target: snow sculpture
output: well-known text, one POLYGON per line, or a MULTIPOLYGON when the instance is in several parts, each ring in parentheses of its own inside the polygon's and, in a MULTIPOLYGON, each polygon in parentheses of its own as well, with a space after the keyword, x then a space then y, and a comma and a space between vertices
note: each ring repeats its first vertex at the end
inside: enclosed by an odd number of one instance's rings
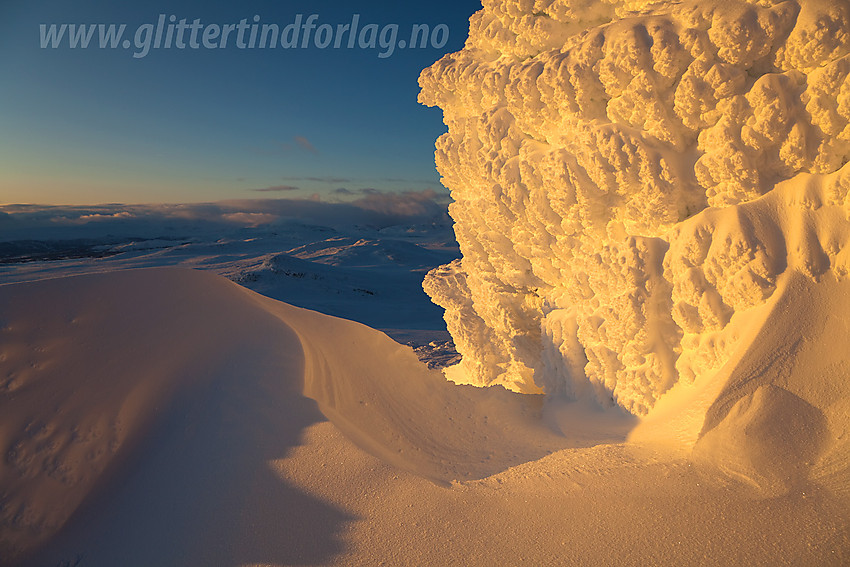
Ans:
POLYGON ((694 380, 725 363, 736 338, 727 328, 732 315, 763 303, 774 291, 777 278, 785 269, 799 269, 814 279, 828 269, 841 276, 848 265, 837 234, 846 230, 850 179, 850 37, 850 1, 705 0, 677 2, 597 0, 484 0, 483 9, 472 16, 466 48, 444 57, 422 73, 420 103, 441 108, 449 131, 436 142, 436 164, 454 200, 449 209, 464 258, 428 273, 423 288, 445 310, 448 327, 464 359, 446 373, 452 379, 480 385, 500 384, 517 391, 593 397, 641 415, 678 380, 694 380))

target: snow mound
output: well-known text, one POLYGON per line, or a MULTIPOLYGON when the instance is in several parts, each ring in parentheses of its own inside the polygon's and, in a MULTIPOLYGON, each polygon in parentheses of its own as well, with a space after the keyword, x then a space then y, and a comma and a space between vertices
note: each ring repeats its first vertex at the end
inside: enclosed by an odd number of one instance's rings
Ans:
POLYGON ((850 176, 850 1, 723 1, 645 2, 566 0, 487 0, 471 20, 466 48, 443 58, 421 74, 421 103, 442 108, 449 131, 437 140, 436 163, 454 201, 449 207, 463 258, 427 274, 424 289, 446 311, 445 319, 463 361, 446 373, 452 380, 479 385, 501 384, 518 392, 543 392, 613 403, 644 416, 673 385, 711 375, 731 359, 749 310, 767 302, 784 272, 799 272, 816 281, 827 273, 846 278, 850 176))
MULTIPOLYGON (((542 400, 504 390, 454 386, 418 360, 413 350, 364 325, 280 303, 206 271, 160 268, 95 274, 0 286, 0 509, 0 565, 46 543, 70 523, 89 524, 93 513, 129 528, 126 533, 109 533, 91 547, 122 557, 121 542, 136 549, 149 547, 131 539, 140 532, 164 546, 134 560, 142 564, 179 564, 186 553, 198 564, 222 564, 215 547, 191 550, 192 545, 217 539, 284 554, 273 563, 290 564, 305 560, 291 556, 327 521, 347 521, 280 487, 280 480, 268 473, 268 462, 284 457, 306 427, 328 418, 361 448, 398 468, 439 484, 485 477, 576 443, 552 432, 540 420, 542 400), (288 536, 258 541, 252 525, 274 526, 280 513, 297 515, 300 509, 311 510, 313 521, 288 536)), ((624 427, 618 431, 605 439, 625 439, 624 427)), ((232 564, 254 563, 243 556, 232 564)))
POLYGON ((749 339, 741 356, 731 367, 722 388, 706 412, 699 439, 694 446, 694 459, 717 466, 730 477, 757 489, 763 496, 777 496, 799 488, 806 479, 828 484, 835 493, 850 497, 850 438, 847 434, 850 423, 850 384, 848 377, 846 321, 835 314, 850 312, 850 280, 828 272, 816 281, 798 271, 780 281, 769 314, 756 335, 749 339))

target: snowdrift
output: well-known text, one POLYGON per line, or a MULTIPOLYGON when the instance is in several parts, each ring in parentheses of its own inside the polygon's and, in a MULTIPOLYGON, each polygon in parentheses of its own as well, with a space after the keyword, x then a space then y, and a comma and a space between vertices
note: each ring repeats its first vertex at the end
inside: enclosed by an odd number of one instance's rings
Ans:
MULTIPOLYGON (((454 386, 419 362, 412 350, 363 325, 286 305, 259 295, 218 276, 191 270, 159 268, 90 275, 0 286, 0 446, 5 457, 0 466, 0 556, 10 558, 47 540, 86 502, 96 500, 110 480, 139 483, 129 505, 145 507, 144 496, 170 486, 175 513, 192 514, 191 529, 207 538, 238 521, 238 509, 220 511, 213 503, 220 498, 239 507, 246 491, 260 491, 271 482, 262 474, 268 460, 285 455, 306 425, 328 418, 360 446, 389 463, 442 485, 454 480, 484 477, 569 445, 540 422, 541 400, 504 391, 454 386), (211 499, 199 510, 186 510, 177 502, 211 499)), ((280 504, 287 514, 295 513, 287 499, 280 504)), ((162 534, 176 549, 183 544, 162 534)), ((290 546, 301 534, 280 543, 290 546)))
POLYGON ((207 272, 157 267, 0 286, 0 563, 7 565, 232 565, 513 564, 782 564, 791 558, 802 564, 842 565, 850 558, 850 506, 847 365, 835 336, 847 337, 845 320, 831 316, 834 309, 850 309, 850 284, 828 274, 816 285, 804 276, 782 281, 759 315, 761 323, 739 339, 744 346, 717 380, 675 386, 642 422, 622 412, 491 388, 454 385, 418 361, 412 350, 367 327, 277 302, 207 272), (677 449, 694 446, 691 458, 677 449))
POLYGON ((674 385, 709 379, 730 360, 749 315, 776 294, 781 276, 799 272, 814 282, 828 276, 846 279, 850 143, 850 4, 846 1, 723 1, 645 2, 565 0, 486 0, 472 19, 465 49, 446 56, 420 75, 421 103, 442 108, 449 131, 437 141, 436 163, 455 202, 450 207, 463 258, 428 274, 424 290, 446 310, 445 319, 463 361, 447 375, 455 381, 481 385, 500 384, 517 391, 588 397, 645 416, 674 385))

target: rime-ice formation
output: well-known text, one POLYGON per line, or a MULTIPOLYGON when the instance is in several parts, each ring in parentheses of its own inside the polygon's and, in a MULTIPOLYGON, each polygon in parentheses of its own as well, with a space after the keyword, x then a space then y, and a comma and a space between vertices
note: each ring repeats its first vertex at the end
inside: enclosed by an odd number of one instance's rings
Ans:
POLYGON ((794 268, 816 279, 829 269, 842 278, 850 269, 850 198, 850 14, 848 0, 707 0, 672 2, 597 0, 486 0, 472 19, 465 49, 446 56, 420 75, 421 103, 442 108, 448 132, 437 141, 436 164, 455 202, 449 207, 464 258, 429 273, 423 285, 434 301, 445 308, 448 326, 463 360, 448 376, 479 385, 502 384, 517 391, 554 393, 577 397, 589 394, 642 415, 678 380, 691 381, 725 363, 736 339, 730 318, 768 300, 781 273, 794 268))

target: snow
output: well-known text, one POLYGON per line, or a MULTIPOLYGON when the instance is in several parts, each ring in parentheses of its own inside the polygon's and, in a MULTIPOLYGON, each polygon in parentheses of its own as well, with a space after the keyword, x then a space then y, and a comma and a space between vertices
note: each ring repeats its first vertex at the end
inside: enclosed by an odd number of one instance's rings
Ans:
POLYGON ((616 404, 637 415, 647 415, 673 385, 709 375, 726 363, 736 347, 736 335, 727 325, 733 317, 766 302, 784 271, 799 271, 816 280, 827 270, 845 278, 845 202, 850 174, 850 2, 734 1, 641 2, 564 0, 527 2, 488 0, 471 20, 466 48, 443 58, 421 74, 421 103, 442 108, 448 131, 437 142, 436 163, 454 201, 449 207, 463 259, 430 272, 423 287, 446 311, 445 320, 463 360, 445 373, 453 381, 482 385, 500 384, 519 392, 541 392, 616 404))
MULTIPOLYGON (((180 266, 213 271, 262 294, 326 313, 362 322, 424 349, 433 341, 451 344, 440 311, 420 289, 424 272, 459 256, 445 213, 422 212, 403 202, 400 212, 372 212, 377 195, 364 205, 267 200, 186 205, 103 205, 95 207, 6 206, 5 230, 0 230, 0 277, 3 282, 31 281, 77 274, 143 267, 180 266), (275 219, 258 226, 237 218, 259 214, 272 215, 275 219)), ((412 199, 414 206, 424 205, 418 193, 412 199)), ((401 197, 387 198, 396 206, 401 197)))
POLYGON ((431 192, 364 197, 353 204, 263 200, 190 205, 2 206, 0 221, 0 565, 565 565, 847 565, 850 561, 850 320, 850 12, 848 1, 748 1, 488 0, 471 19, 467 46, 423 71, 421 101, 442 108, 449 131, 437 141, 436 163, 453 198, 449 210, 462 257, 458 258, 441 205, 431 192), (457 362, 446 327, 463 358, 457 362))
POLYGON ((841 297, 841 307, 850 307, 848 282, 833 280, 825 287, 801 278, 782 286, 782 299, 748 352, 706 412, 706 430, 691 457, 667 445, 659 432, 627 441, 643 425, 625 412, 488 388, 454 385, 419 362, 412 350, 361 324, 294 307, 257 294, 210 272, 169 267, 101 273, 0 286, 0 310, 3 314, 0 409, 2 511, 0 529, 4 565, 190 565, 555 564, 786 564, 790 558, 801 564, 842 565, 850 558, 850 485, 847 473, 847 393, 839 381, 809 377, 844 372, 842 352, 824 347, 823 337, 845 331, 846 321, 830 317, 828 298, 841 297), (779 340, 789 318, 805 320, 798 334, 779 340), (764 360, 770 344, 777 345, 779 356, 764 360), (812 295, 818 310, 798 301, 812 295))

